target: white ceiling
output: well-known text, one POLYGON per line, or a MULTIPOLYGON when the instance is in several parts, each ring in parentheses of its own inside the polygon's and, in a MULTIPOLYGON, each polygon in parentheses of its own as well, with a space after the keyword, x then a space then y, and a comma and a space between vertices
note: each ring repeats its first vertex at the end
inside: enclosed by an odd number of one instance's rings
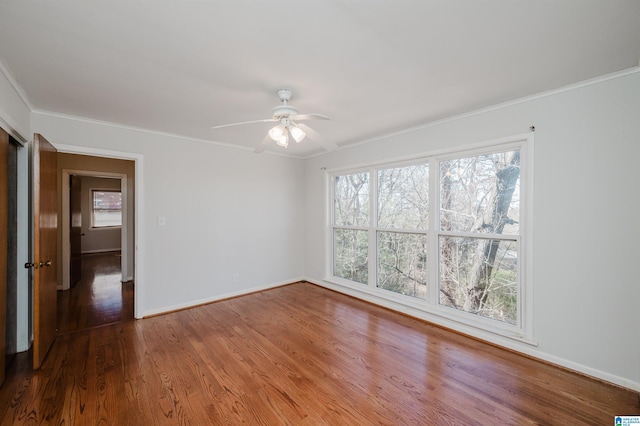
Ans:
MULTIPOLYGON (((451 0, 355 0, 77 1, 4 0, 0 2, 0 57, 26 94, 33 108, 250 148, 261 142, 271 122, 214 130, 210 126, 271 117, 271 109, 278 104, 275 90, 288 87, 295 93, 291 103, 302 112, 329 115, 332 120, 306 122, 330 141, 343 146, 446 117, 636 66, 640 52, 640 1, 538 0, 465 1, 451 0)), ((272 144, 267 150, 304 158, 322 151, 317 144, 306 140, 285 150, 272 144)))

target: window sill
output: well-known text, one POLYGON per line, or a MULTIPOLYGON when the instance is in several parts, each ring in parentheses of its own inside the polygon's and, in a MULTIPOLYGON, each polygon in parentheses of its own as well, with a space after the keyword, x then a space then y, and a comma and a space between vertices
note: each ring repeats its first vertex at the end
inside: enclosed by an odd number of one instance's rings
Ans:
POLYGON ((122 227, 120 226, 111 226, 107 227, 91 227, 86 230, 91 232, 95 231, 106 231, 117 230, 121 230, 122 227))

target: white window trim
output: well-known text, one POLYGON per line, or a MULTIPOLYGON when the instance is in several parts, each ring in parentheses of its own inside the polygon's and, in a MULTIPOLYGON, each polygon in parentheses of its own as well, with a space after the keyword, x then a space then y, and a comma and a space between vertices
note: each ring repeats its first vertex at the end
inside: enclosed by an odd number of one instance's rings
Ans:
MULTIPOLYGON (((326 236, 326 264, 324 281, 430 314, 473 328, 536 346, 533 334, 533 295, 534 291, 533 262, 533 167, 534 133, 530 132, 459 147, 452 150, 441 150, 429 153, 422 153, 411 158, 350 168, 345 167, 331 170, 325 170, 325 181, 327 185, 326 236), (428 249, 430 253, 439 253, 439 236, 451 233, 439 231, 439 183, 438 162, 447 159, 503 151, 512 148, 520 148, 520 235, 499 234, 499 239, 512 239, 517 241, 519 250, 518 313, 517 325, 512 325, 437 304, 439 279, 438 260, 429 260, 428 293, 425 300, 408 296, 377 288, 375 280, 377 272, 377 250, 373 250, 376 257, 369 258, 369 284, 363 284, 333 276, 334 256, 334 242, 333 238, 334 222, 334 180, 336 176, 367 171, 371 174, 370 190, 371 216, 368 227, 352 227, 369 231, 369 247, 376 247, 375 218, 377 214, 377 179, 374 175, 378 169, 429 162, 429 202, 428 249)), ((492 237, 483 233, 482 238, 492 237)), ((336 228, 348 228, 343 225, 336 228)))

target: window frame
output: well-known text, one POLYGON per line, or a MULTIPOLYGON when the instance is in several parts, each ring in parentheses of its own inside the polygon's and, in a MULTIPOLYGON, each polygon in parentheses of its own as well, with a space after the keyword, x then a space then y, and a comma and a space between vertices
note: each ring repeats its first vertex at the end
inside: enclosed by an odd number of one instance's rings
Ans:
POLYGON ((398 304, 405 308, 414 309, 457 323, 534 345, 532 324, 533 306, 533 225, 532 221, 533 195, 533 148, 534 136, 531 132, 459 147, 452 149, 417 155, 411 158, 351 168, 325 170, 327 189, 327 241, 326 272, 324 281, 342 286, 398 304), (507 151, 520 149, 519 234, 470 234, 440 230, 440 175, 439 162, 449 160, 507 151), (429 215, 427 229, 423 231, 427 239, 427 295, 425 299, 404 295, 377 287, 379 263, 377 241, 379 232, 423 233, 422 231, 378 228, 378 199, 378 170, 424 163, 428 165, 429 215), (517 319, 514 325, 498 320, 459 310, 439 303, 440 248, 440 236, 483 238, 516 241, 518 251, 517 272, 517 319), (368 171, 370 182, 370 219, 367 227, 336 226, 334 221, 335 177, 368 171), (334 275, 335 248, 334 233, 335 228, 355 228, 368 231, 368 284, 361 284, 334 275))
MULTIPOLYGON (((367 284, 361 283, 334 275, 335 267, 335 230, 339 229, 359 231, 363 231, 367 232, 368 238, 368 248, 372 243, 370 233, 372 221, 372 201, 373 197, 371 195, 373 190, 371 176, 369 179, 369 219, 367 225, 335 225, 335 178, 339 176, 362 173, 369 170, 366 168, 350 170, 348 173, 336 173, 331 176, 329 205, 330 213, 330 233, 329 237, 330 245, 330 264, 328 265, 329 271, 327 275, 332 277, 340 282, 344 285, 366 286, 367 284)), ((371 277, 371 266, 369 261, 368 266, 368 277, 371 277)))
MULTIPOLYGON (((379 164, 369 169, 372 182, 372 186, 371 193, 375 195, 371 201, 373 219, 371 224, 372 228, 374 253, 369 256, 374 258, 373 273, 374 281, 369 283, 377 290, 396 295, 402 298, 408 298, 419 300, 426 300, 412 296, 404 295, 378 287, 379 278, 378 274, 380 262, 380 251, 378 248, 379 234, 384 232, 389 233, 420 235, 427 239, 427 247, 429 244, 429 231, 431 227, 431 207, 432 203, 431 196, 431 188, 429 187, 429 209, 428 208, 429 219, 424 229, 416 228, 391 228, 378 226, 379 217, 378 204, 379 186, 379 171, 425 164, 427 165, 429 177, 427 184, 429 184, 432 171, 431 164, 423 158, 417 158, 417 159, 391 163, 379 164)), ((427 294, 426 299, 429 299, 429 270, 427 270, 427 294)), ((425 263, 429 266, 429 260, 425 263)))
POLYGON ((109 188, 102 189, 100 188, 89 188, 90 198, 90 225, 89 230, 94 231, 114 230, 122 228, 123 218, 122 201, 121 202, 121 206, 120 210, 121 218, 119 225, 105 226, 95 226, 95 220, 94 197, 94 192, 111 192, 120 193, 121 199, 122 200, 122 191, 121 189, 109 188))

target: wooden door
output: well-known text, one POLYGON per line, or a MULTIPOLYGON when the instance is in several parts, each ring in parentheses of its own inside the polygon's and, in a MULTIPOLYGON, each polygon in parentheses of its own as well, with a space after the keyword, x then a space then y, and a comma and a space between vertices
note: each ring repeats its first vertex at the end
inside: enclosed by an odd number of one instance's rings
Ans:
POLYGON ((4 381, 5 371, 6 337, 7 297, 7 262, 8 242, 8 229, 7 225, 8 211, 8 159, 9 141, 8 134, 0 128, 0 384, 4 381))
POLYGON ((70 192, 69 196, 70 204, 70 283, 71 287, 75 286, 81 279, 81 251, 82 229, 81 193, 81 179, 77 176, 71 175, 69 184, 70 192))
POLYGON ((57 205, 57 150, 41 135, 35 133, 33 147, 33 207, 34 211, 33 280, 34 301, 33 312, 34 318, 33 367, 39 369, 56 336, 57 261, 57 230, 58 226, 57 205))

